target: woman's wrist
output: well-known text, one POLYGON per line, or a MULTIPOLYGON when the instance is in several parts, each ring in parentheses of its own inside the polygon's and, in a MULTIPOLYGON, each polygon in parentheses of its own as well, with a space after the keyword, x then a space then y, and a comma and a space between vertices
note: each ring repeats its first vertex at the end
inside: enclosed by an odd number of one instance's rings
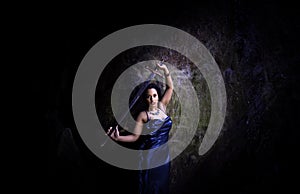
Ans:
POLYGON ((117 141, 119 141, 119 136, 114 136, 114 140, 117 141))
POLYGON ((164 73, 166 77, 170 75, 170 74, 169 70, 165 70, 164 73))

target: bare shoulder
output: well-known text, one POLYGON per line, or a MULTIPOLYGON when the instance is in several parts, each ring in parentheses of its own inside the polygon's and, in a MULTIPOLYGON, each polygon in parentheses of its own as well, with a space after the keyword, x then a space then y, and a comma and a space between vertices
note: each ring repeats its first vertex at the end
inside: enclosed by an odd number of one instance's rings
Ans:
POLYGON ((148 120, 146 111, 141 111, 143 112, 140 112, 137 118, 137 122, 147 122, 147 120, 148 120))

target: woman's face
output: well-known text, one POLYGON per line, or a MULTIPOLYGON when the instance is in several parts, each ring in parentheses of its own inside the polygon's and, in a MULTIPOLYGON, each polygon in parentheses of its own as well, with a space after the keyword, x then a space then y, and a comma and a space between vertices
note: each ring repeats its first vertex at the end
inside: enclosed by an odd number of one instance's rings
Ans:
POLYGON ((156 90, 157 89, 152 88, 150 89, 148 89, 147 92, 146 100, 147 100, 149 106, 157 106, 158 100, 159 100, 158 98, 158 94, 156 90))

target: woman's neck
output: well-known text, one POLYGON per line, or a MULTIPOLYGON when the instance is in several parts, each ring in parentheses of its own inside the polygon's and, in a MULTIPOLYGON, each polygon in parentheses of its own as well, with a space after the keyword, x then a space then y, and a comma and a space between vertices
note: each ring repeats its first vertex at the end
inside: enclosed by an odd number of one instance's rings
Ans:
POLYGON ((156 106, 149 106, 148 111, 156 111, 158 107, 156 106))

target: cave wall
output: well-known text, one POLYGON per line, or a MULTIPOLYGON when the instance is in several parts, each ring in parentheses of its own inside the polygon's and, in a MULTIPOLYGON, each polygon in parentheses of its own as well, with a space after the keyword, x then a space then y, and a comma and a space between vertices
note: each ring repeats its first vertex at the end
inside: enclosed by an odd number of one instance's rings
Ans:
MULTIPOLYGON (((143 10, 129 9, 129 14, 120 8, 113 9, 124 17, 111 18, 99 13, 99 24, 88 25, 84 20, 77 21, 70 19, 59 28, 58 50, 60 59, 57 64, 45 68, 44 84, 39 86, 45 93, 46 100, 44 116, 49 134, 48 174, 50 179, 49 183, 54 191, 63 190, 71 192, 80 191, 90 193, 101 193, 104 187, 112 187, 117 184, 116 191, 127 191, 133 193, 135 189, 135 172, 116 168, 100 160, 89 151, 80 138, 73 120, 71 101, 73 79, 80 62, 91 47, 108 34, 131 25, 147 23, 160 23, 173 26, 188 32, 200 40, 211 53, 218 64, 224 78, 227 95, 227 107, 225 123, 221 134, 211 150, 205 156, 198 156, 198 150, 207 127, 210 111, 210 98, 207 86, 201 75, 189 61, 180 58, 179 54, 173 54, 168 60, 183 70, 192 71, 191 78, 202 100, 201 105, 204 118, 200 123, 196 134, 192 142, 186 150, 172 162, 170 189, 172 194, 183 193, 217 193, 221 192, 238 193, 249 193, 278 191, 287 192, 296 187, 296 182, 290 175, 298 175, 297 158, 296 160, 299 133, 296 126, 298 116, 297 109, 299 104, 298 87, 298 67, 299 62, 298 43, 299 23, 295 8, 291 4, 267 1, 247 3, 243 1, 214 1, 193 3, 174 1, 154 10, 154 14, 145 14, 153 11, 152 7, 143 10), (114 179, 107 178, 107 173, 111 173, 114 179)), ((165 51, 160 49, 135 50, 119 58, 124 63, 131 64, 152 56, 163 56, 165 51), (153 51, 151 56, 146 54, 153 51)), ((109 84, 116 78, 107 76, 105 89, 109 90, 109 84)))

